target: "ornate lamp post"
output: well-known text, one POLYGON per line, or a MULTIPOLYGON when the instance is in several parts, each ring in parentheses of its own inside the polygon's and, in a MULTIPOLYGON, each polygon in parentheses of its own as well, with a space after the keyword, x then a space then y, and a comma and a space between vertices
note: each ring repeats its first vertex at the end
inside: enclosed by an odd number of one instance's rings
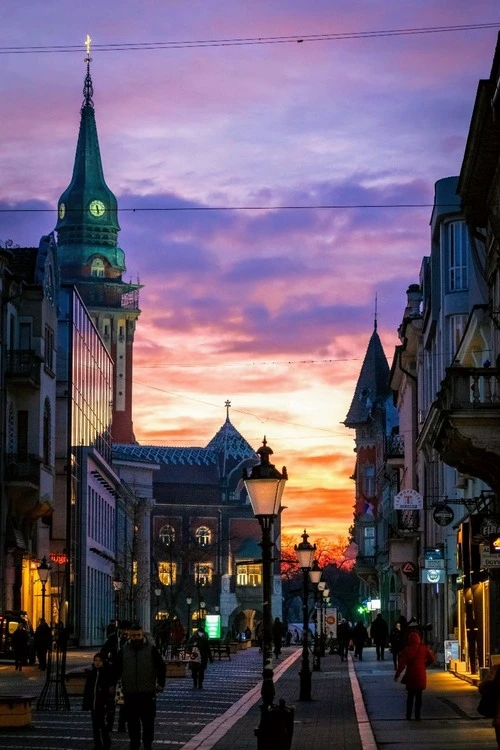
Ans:
POLYGON ((309 662, 308 636, 309 628, 308 593, 308 587, 309 573, 312 567, 313 560, 316 549, 316 545, 311 545, 308 541, 308 535, 305 530, 302 536, 303 540, 300 544, 294 546, 300 568, 303 574, 303 638, 302 661, 300 676, 300 689, 299 700, 311 700, 311 672, 309 662))
POLYGON ((191 636, 191 610, 192 598, 190 594, 186 597, 187 611, 187 622, 186 639, 186 643, 188 643, 191 636))
POLYGON ((51 567, 47 560, 45 555, 42 559, 40 564, 37 569, 39 579, 41 583, 42 589, 42 607, 41 616, 44 621, 45 619, 45 606, 46 586, 51 567))
POLYGON ((325 656, 326 648, 326 612, 327 604, 329 601, 329 589, 326 585, 322 593, 323 601, 322 599, 323 610, 323 614, 322 621, 323 619, 322 635, 321 656, 325 656))
POLYGON ((267 750, 272 729, 272 714, 269 709, 273 704, 275 693, 272 663, 272 610, 271 601, 272 551, 272 526, 281 509, 281 501, 288 475, 285 467, 279 472, 270 461, 270 457, 273 453, 264 436, 263 445, 256 451, 260 458, 260 463, 253 467, 249 476, 244 472, 244 482, 252 507, 253 512, 261 527, 262 539, 260 545, 262 549, 263 601, 262 635, 263 675, 261 692, 262 702, 259 728, 255 730, 258 740, 258 750, 267 750))
POLYGON ((160 598, 162 591, 161 583, 158 581, 155 586, 154 591, 155 596, 156 600, 156 604, 155 625, 155 635, 158 628, 159 620, 159 606, 160 598))
POLYGON ((320 626, 321 624, 321 617, 318 611, 318 606, 317 602, 318 598, 318 587, 321 579, 322 571, 316 558, 309 573, 310 580, 313 586, 314 596, 315 618, 314 644, 313 659, 313 671, 321 671, 320 652, 320 646, 318 628, 318 615, 320 620, 320 626))
POLYGON ((119 614, 119 600, 120 592, 123 587, 123 582, 119 575, 116 575, 112 582, 114 593, 114 607, 115 611, 114 614, 115 624, 118 628, 119 614))

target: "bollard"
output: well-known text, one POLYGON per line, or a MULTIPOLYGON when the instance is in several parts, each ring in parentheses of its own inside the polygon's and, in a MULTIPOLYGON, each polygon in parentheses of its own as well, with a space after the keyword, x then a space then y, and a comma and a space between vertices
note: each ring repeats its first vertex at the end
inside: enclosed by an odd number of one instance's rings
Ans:
POLYGON ((261 708, 261 722, 259 727, 254 730, 255 735, 257 738, 257 750, 291 750, 293 734, 295 706, 286 703, 284 699, 280 699, 279 705, 273 705, 266 709, 261 708))

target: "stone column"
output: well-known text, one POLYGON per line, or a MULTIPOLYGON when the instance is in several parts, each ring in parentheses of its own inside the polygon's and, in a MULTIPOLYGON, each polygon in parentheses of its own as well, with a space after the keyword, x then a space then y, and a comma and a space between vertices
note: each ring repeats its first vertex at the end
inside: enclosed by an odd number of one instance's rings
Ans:
POLYGON ((153 505, 153 500, 149 498, 138 498, 138 503, 136 514, 137 535, 136 540, 137 578, 136 595, 134 606, 135 613, 145 633, 151 633, 151 509, 153 505))

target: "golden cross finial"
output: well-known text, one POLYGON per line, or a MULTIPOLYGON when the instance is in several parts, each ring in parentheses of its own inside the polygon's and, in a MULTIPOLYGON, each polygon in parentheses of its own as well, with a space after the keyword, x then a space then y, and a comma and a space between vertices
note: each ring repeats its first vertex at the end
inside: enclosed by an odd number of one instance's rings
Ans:
POLYGON ((85 41, 87 56, 91 55, 90 54, 90 49, 92 40, 88 33, 85 41))
POLYGON ((225 404, 226 410, 226 417, 229 422, 229 409, 231 406, 231 402, 230 400, 226 400, 225 404))

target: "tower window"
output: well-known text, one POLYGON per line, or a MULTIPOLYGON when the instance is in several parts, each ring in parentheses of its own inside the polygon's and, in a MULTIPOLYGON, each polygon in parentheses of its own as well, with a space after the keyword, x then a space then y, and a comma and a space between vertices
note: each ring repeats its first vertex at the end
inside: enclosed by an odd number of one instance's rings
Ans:
POLYGON ((100 258, 95 258, 91 264, 91 277, 105 277, 105 268, 103 260, 100 258))
POLYGON ((211 534, 210 529, 205 526, 200 526, 202 527, 197 528, 195 534, 196 541, 199 546, 206 546, 210 544, 211 538, 211 534))
POLYGON ((455 291, 466 290, 468 285, 467 274, 468 237, 466 224, 462 221, 449 223, 449 291, 455 291))
POLYGON ((170 546, 174 544, 175 540, 175 532, 174 528, 170 525, 165 525, 160 528, 159 534, 159 538, 160 542, 166 546, 170 546))

